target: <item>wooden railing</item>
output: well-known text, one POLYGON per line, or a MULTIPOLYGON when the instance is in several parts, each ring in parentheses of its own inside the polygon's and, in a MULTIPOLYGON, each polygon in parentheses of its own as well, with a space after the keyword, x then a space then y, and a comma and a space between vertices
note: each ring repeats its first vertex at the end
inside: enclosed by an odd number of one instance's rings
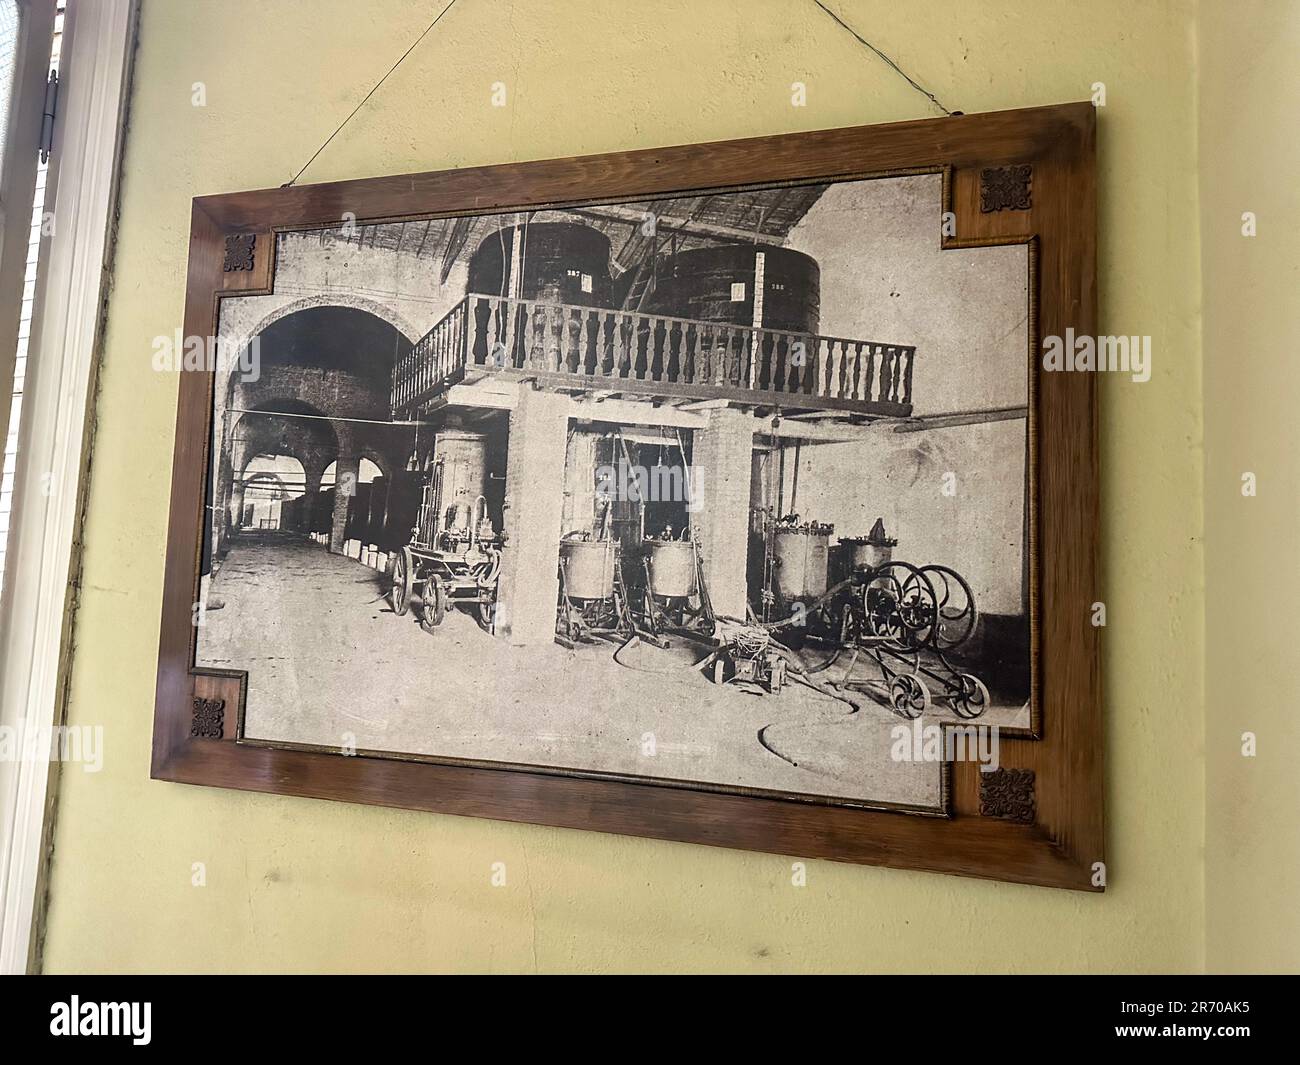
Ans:
POLYGON ((549 386, 606 387, 614 391, 673 397, 725 398, 793 407, 846 409, 906 415, 911 413, 914 347, 779 330, 713 323, 674 317, 470 293, 433 327, 393 368, 393 415, 409 416, 471 369, 521 371, 549 386))

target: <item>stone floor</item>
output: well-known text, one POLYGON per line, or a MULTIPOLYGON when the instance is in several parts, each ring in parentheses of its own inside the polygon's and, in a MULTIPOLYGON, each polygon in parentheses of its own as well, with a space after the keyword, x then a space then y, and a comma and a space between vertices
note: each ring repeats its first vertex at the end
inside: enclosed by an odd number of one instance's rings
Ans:
MULTIPOLYGON (((716 685, 693 667, 708 649, 682 640, 667 650, 636 643, 614 656, 614 644, 512 648, 488 635, 469 614, 451 610, 435 634, 425 634, 411 615, 396 617, 384 599, 378 572, 309 541, 285 535, 238 539, 211 583, 207 596, 225 601, 222 609, 208 611, 199 635, 198 664, 250 672, 244 735, 250 739, 595 771, 710 783, 939 810, 941 769, 937 763, 890 759, 898 717, 868 697, 856 714, 847 704, 794 683, 776 696, 749 693, 738 685, 716 685)), ((1023 724, 1020 708, 994 706, 985 721, 1023 724)), ((921 724, 952 718, 947 710, 937 710, 921 724)))

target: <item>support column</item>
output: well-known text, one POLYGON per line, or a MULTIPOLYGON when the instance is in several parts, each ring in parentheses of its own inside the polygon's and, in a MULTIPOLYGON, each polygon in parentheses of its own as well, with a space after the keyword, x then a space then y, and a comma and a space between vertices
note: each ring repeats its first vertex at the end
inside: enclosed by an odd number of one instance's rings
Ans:
POLYGON ((332 522, 329 546, 330 553, 342 554, 346 536, 346 524, 350 506, 354 497, 359 476, 359 456, 338 456, 335 468, 335 492, 333 501, 332 522))
POLYGON ((748 413, 727 409, 716 409, 710 412, 708 427, 693 431, 691 518, 700 544, 707 590, 716 613, 740 619, 746 618, 746 576, 754 421, 748 413))
POLYGON ((558 556, 562 517, 569 400, 568 395, 524 389, 510 417, 504 523, 508 537, 499 578, 496 634, 517 645, 550 643, 554 641, 558 593, 558 556))
POLYGON ((229 518, 229 525, 232 530, 236 530, 243 526, 243 514, 245 490, 245 484, 241 478, 233 483, 230 489, 230 504, 227 511, 229 518))

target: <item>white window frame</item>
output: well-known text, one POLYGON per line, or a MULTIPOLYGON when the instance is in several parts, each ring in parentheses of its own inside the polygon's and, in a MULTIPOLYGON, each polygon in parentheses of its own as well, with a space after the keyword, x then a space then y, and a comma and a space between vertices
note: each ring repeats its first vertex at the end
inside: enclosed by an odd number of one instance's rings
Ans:
MULTIPOLYGON (((62 716, 70 572, 79 536, 88 400, 99 351, 102 299, 111 250, 110 235, 138 0, 68 0, 61 51, 60 95, 45 204, 54 214, 54 230, 42 247, 29 347, 7 562, 7 579, 0 602, 0 722, 20 735, 60 723, 62 716)), ((0 973, 21 973, 34 968, 43 895, 51 803, 57 782, 58 762, 23 761, 0 762, 0 973)))

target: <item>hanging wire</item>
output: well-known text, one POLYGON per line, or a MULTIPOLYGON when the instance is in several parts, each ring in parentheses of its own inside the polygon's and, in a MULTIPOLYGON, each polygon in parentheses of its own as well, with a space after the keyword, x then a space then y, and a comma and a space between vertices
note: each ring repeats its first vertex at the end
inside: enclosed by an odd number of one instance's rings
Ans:
POLYGON ((392 66, 308 160, 290 181, 280 187, 285 188, 293 186, 311 164, 351 120, 365 105, 384 83, 397 69, 455 4, 458 0, 450 0, 446 7, 441 11, 392 66))
POLYGON ((941 112, 950 117, 962 113, 950 111, 938 100, 934 94, 924 88, 898 66, 896 62, 852 28, 838 15, 819 0, 812 0, 816 5, 860 43, 874 53, 908 83, 911 87, 931 101, 941 112))

